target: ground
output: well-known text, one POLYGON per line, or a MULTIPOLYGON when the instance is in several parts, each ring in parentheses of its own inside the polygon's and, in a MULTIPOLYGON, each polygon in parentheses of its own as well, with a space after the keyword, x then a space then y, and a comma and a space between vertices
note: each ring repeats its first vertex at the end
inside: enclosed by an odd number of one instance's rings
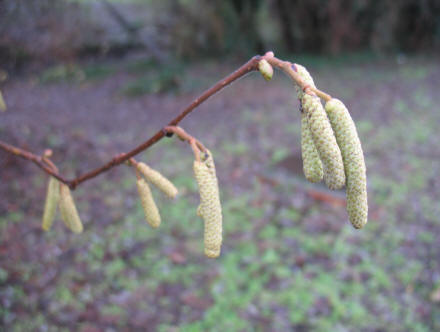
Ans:
MULTIPOLYGON (((305 57, 295 60, 308 66, 318 87, 346 102, 356 123, 366 157, 369 195, 369 222, 363 230, 355 230, 347 220, 344 191, 331 192, 321 184, 308 184, 303 177, 300 153, 300 118, 293 86, 279 71, 269 83, 254 72, 204 104, 181 123, 182 127, 202 141, 215 155, 224 215, 224 241, 221 257, 212 261, 203 256, 203 222, 196 215, 198 192, 192 172, 193 155, 189 146, 174 138, 165 139, 138 157, 171 178, 181 192, 176 200, 169 200, 155 189, 153 193, 162 214, 162 225, 156 231, 145 222, 135 186, 136 177, 128 166, 119 167, 82 185, 73 193, 86 229, 80 236, 68 232, 58 216, 53 228, 46 233, 39 228, 48 177, 32 164, 0 152, 0 322, 6 331, 288 331, 431 331, 440 330, 440 147, 438 142, 440 67, 439 58, 331 59, 305 57)), ((234 69, 234 64, 221 64, 213 61, 153 74, 151 64, 141 61, 122 61, 103 64, 84 64, 56 67, 37 73, 10 77, 3 91, 9 110, 0 114, 0 139, 40 153, 46 148, 52 148, 57 166, 69 177, 95 167, 147 139, 204 89, 234 69)))

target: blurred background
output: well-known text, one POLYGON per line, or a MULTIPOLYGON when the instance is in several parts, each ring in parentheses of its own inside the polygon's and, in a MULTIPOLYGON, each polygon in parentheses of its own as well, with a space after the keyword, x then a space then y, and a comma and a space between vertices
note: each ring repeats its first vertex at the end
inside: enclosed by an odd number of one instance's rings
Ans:
POLYGON ((153 188, 153 193, 162 215, 162 226, 154 231, 145 221, 131 168, 121 166, 82 185, 73 193, 86 230, 80 236, 69 233, 58 216, 50 232, 42 232, 40 225, 48 177, 32 164, 0 151, 0 328, 11 331, 440 331, 440 149, 438 132, 440 95, 440 2, 435 0, 371 1, 318 0, 300 1, 277 0, 217 1, 185 0, 140 1, 132 0, 3 0, 0 4, 0 88, 7 110, 0 113, 0 140, 41 154, 47 147, 54 151, 53 160, 69 179, 109 160, 113 156, 143 142, 204 90, 255 55, 272 49, 279 58, 306 65, 320 89, 344 101, 355 120, 366 158, 369 196, 369 222, 363 230, 355 230, 347 220, 344 191, 328 191, 324 185, 307 183, 302 173, 299 105, 292 83, 278 71, 271 82, 265 82, 258 73, 251 74, 206 102, 180 124, 212 150, 216 162, 224 213, 224 243, 220 258, 211 261, 203 256, 203 223, 196 215, 199 197, 192 171, 193 156, 190 147, 175 139, 165 139, 138 157, 170 178, 181 192, 173 202, 153 188))

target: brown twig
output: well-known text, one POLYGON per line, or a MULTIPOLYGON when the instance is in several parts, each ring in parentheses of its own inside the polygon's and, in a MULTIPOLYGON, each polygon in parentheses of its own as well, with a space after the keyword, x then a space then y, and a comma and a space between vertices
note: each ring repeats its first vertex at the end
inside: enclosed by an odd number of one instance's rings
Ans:
POLYGON ((194 137, 190 135, 182 128, 178 126, 168 126, 163 129, 166 133, 169 133, 176 134, 181 140, 186 141, 191 145, 191 147, 195 146, 199 152, 201 151, 206 152, 206 149, 204 145, 198 140, 194 137))
MULTIPOLYGON (((141 152, 147 149, 162 139, 169 131, 165 129, 172 127, 176 128, 180 121, 206 100, 227 86, 250 72, 258 70, 258 62, 265 58, 271 65, 285 72, 292 80, 303 88, 307 93, 307 90, 312 91, 321 98, 325 100, 331 99, 331 96, 315 88, 308 86, 304 82, 294 69, 294 65, 290 62, 281 60, 275 57, 273 52, 268 52, 263 56, 255 56, 235 71, 230 74, 205 91, 185 108, 181 112, 178 116, 171 120, 165 128, 157 132, 149 139, 130 151, 126 153, 119 154, 103 165, 78 176, 71 180, 69 180, 60 175, 55 165, 50 161, 48 156, 39 156, 33 153, 13 146, 4 142, 0 141, 0 148, 7 152, 31 161, 47 173, 67 185, 73 190, 80 184, 101 174, 129 160, 141 152)), ((193 149, 197 159, 198 154, 195 152, 199 150, 205 151, 204 146, 194 138, 188 141, 193 149)), ((182 133, 177 129, 178 132, 182 133)))
POLYGON ((24 159, 30 160, 47 173, 62 182, 68 184, 69 181, 59 175, 55 168, 51 166, 47 166, 44 161, 49 158, 39 156, 31 152, 30 152, 0 141, 0 148, 7 152, 8 152, 24 159))
POLYGON ((141 179, 142 178, 139 172, 139 170, 137 166, 138 162, 133 158, 131 158, 127 161, 128 165, 128 166, 133 167, 135 169, 135 173, 137 180, 141 179))
POLYGON ((303 88, 307 94, 308 90, 313 92, 319 97, 327 101, 333 98, 324 92, 305 83, 302 79, 298 74, 294 68, 294 64, 288 61, 283 61, 271 55, 269 51, 266 55, 266 60, 273 66, 281 70, 287 74, 292 80, 303 88))

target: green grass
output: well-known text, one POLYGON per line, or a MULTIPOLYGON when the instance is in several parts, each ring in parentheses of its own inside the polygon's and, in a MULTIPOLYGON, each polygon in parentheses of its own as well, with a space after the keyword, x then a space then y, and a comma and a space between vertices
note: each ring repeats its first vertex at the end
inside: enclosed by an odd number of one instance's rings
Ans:
MULTIPOLYGON (((153 193, 161 212, 163 223, 158 229, 153 229, 146 223, 136 191, 134 175, 127 168, 119 178, 100 182, 74 194, 82 199, 79 205, 87 230, 80 236, 70 234, 58 219, 50 233, 26 236, 17 248, 18 256, 0 269, 0 291, 7 304, 0 308, 0 318, 12 331, 29 330, 80 330, 89 324, 116 329, 136 329, 136 323, 161 331, 280 331, 299 330, 322 331, 431 331, 440 329, 440 306, 430 300, 431 293, 438 287, 439 256, 438 235, 440 231, 437 177, 440 167, 437 128, 439 117, 436 107, 438 97, 430 94, 430 73, 416 63, 396 71, 404 94, 396 96, 383 92, 377 82, 386 85, 396 79, 394 67, 372 75, 367 69, 338 67, 338 75, 352 79, 350 86, 344 85, 328 64, 319 72, 322 82, 334 81, 334 95, 347 94, 361 137, 368 167, 370 219, 365 229, 358 231, 351 227, 343 208, 316 201, 307 194, 309 189, 323 190, 317 185, 305 186, 301 175, 285 173, 277 164, 291 154, 299 132, 292 120, 292 110, 279 107, 276 114, 267 112, 264 105, 244 112, 237 119, 241 132, 257 127, 258 137, 253 136, 248 141, 224 134, 221 127, 210 136, 220 180, 224 220, 224 240, 221 257, 213 261, 203 257, 203 221, 195 215, 198 202, 197 187, 192 175, 192 154, 171 140, 141 156, 170 176, 181 192, 177 200, 169 200, 153 188, 153 193), (354 86, 368 87, 375 93, 357 101, 354 86), (380 107, 362 108, 376 100, 390 101, 380 107), (273 184, 256 179, 261 173, 277 183, 273 184), (89 311, 92 316, 81 321, 76 316, 89 311), (44 276, 56 275, 44 288, 44 276), (233 175, 238 167, 242 172, 238 178, 233 175), (391 79, 380 82, 380 74, 391 79), (63 316, 65 312, 77 315, 73 317, 63 316), (34 249, 38 257, 30 255, 34 249)), ((0 229, 6 241, 11 228, 39 222, 39 217, 20 210, 0 216, 0 229)), ((127 68, 149 76, 151 63, 139 62, 127 68)), ((40 174, 31 179, 32 187, 43 188, 45 184, 40 174)))

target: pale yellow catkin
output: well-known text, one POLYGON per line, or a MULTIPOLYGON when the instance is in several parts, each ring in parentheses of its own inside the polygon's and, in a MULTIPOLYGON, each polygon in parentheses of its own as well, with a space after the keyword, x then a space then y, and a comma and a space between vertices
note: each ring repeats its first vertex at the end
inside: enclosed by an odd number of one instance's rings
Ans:
POLYGON ((42 229, 47 232, 52 226, 56 211, 59 199, 60 187, 58 180, 51 176, 49 179, 47 190, 46 198, 43 215, 42 222, 42 229))
POLYGON ((344 164, 346 178, 347 210, 349 215, 349 219, 353 226, 358 229, 363 227, 367 223, 368 217, 368 205, 367 192, 366 169, 361 143, 358 136, 355 125, 345 105, 339 100, 334 98, 326 103, 325 107, 337 141, 341 151, 344 164))
POLYGON ((307 116, 308 123, 310 128, 313 140, 323 165, 324 177, 325 182, 329 189, 341 189, 345 184, 345 176, 343 163, 341 153, 328 118, 319 98, 314 95, 304 94, 302 98, 302 103, 303 109, 307 116))
POLYGON ((272 79, 273 75, 273 68, 269 63, 267 60, 264 59, 258 62, 258 68, 263 77, 266 81, 270 81, 272 79))
POLYGON ((204 236, 205 254, 207 257, 214 258, 220 255, 222 240, 222 215, 221 204, 219 194, 218 183, 215 170, 215 166, 210 152, 208 151, 206 155, 202 156, 202 162, 194 161, 193 169, 195 177, 199 187, 200 197, 200 204, 196 213, 204 219, 204 236))
MULTIPOLYGON (((312 87, 316 87, 314 81, 312 77, 308 71, 304 66, 297 64, 295 64, 298 76, 308 85, 312 87)), ((295 86, 297 93, 298 99, 300 99, 301 100, 304 94, 303 88, 297 84, 295 84, 295 86)))
POLYGON ((0 111, 5 111, 7 110, 7 106, 2 94, 1 90, 0 93, 0 111))
POLYGON ((151 192, 151 190, 148 184, 143 178, 137 180, 137 186, 142 205, 147 222, 154 228, 160 227, 161 219, 160 214, 151 192))
POLYGON ((323 169, 321 160, 320 160, 318 152, 313 141, 312 135, 309 127, 308 122, 307 116, 304 111, 301 114, 301 146, 303 165, 303 171, 305 176, 307 180, 313 183, 316 183, 321 181, 323 177, 323 169))
MULTIPOLYGON (((323 167, 317 150, 313 141, 312 134, 310 130, 306 114, 303 109, 301 112, 301 148, 304 174, 307 180, 314 183, 320 182, 323 177, 323 167)), ((305 83, 313 87, 315 87, 313 79, 305 67, 295 64, 299 76, 303 79, 305 83)), ((304 93, 302 89, 299 85, 295 84, 298 98, 301 100, 304 93)))
POLYGON ((164 193, 170 198, 175 198, 178 193, 177 188, 165 177, 159 172, 151 168, 143 162, 139 162, 137 165, 137 168, 142 175, 150 182, 154 185, 164 193))
POLYGON ((83 230, 83 226, 81 221, 77 210, 72 196, 70 190, 68 186, 64 184, 60 184, 60 197, 59 202, 61 215, 63 220, 65 224, 69 229, 75 233, 81 233, 83 230))

